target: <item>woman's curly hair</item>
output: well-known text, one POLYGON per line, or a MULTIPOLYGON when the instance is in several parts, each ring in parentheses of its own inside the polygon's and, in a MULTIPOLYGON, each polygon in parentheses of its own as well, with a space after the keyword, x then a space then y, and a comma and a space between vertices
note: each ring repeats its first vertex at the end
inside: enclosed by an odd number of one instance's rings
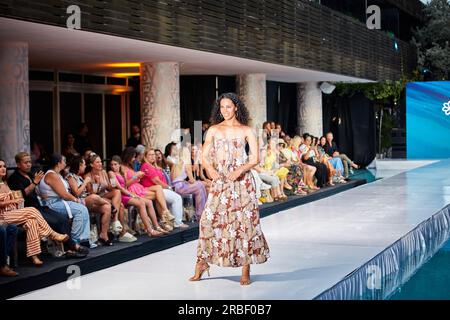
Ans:
POLYGON ((225 98, 230 99, 237 108, 236 114, 236 118, 240 123, 247 126, 250 120, 248 111, 245 105, 242 100, 240 100, 236 93, 223 93, 214 102, 211 116, 210 121, 211 125, 215 125, 223 121, 224 119, 220 111, 220 104, 221 100, 225 98))

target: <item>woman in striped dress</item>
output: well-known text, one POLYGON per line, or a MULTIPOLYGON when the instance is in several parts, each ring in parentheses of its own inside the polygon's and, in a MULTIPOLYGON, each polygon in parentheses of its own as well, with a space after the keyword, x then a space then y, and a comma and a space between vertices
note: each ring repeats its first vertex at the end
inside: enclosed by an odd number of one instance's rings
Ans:
POLYGON ((43 263, 37 255, 41 253, 40 242, 41 238, 48 237, 53 240, 63 242, 69 239, 69 235, 62 235, 53 231, 44 219, 38 210, 32 207, 29 207, 18 209, 19 205, 23 202, 23 199, 15 199, 12 192, 6 183, 6 162, 0 159, 0 220, 4 220, 9 224, 23 225, 26 232, 27 256, 31 258, 33 264, 40 267, 43 263))

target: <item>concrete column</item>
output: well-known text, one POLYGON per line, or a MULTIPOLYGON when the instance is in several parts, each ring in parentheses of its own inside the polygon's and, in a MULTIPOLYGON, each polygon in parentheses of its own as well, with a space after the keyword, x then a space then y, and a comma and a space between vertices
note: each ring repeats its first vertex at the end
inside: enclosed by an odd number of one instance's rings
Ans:
POLYGON ((0 43, 0 141, 0 157, 6 161, 8 166, 15 166, 14 157, 16 153, 23 151, 30 152, 30 128, 29 105, 28 53, 28 44, 21 42, 8 42, 6 43, 0 43))
POLYGON ((262 127, 262 124, 267 120, 266 87, 266 74, 243 74, 241 75, 237 75, 236 80, 237 93, 243 101, 248 109, 251 121, 249 125, 256 130, 257 134, 262 127))
POLYGON ((309 133, 317 137, 323 136, 323 124, 322 101, 322 93, 317 82, 307 82, 297 84, 298 95, 297 93, 298 122, 299 134, 309 133))
POLYGON ((147 146, 163 149, 167 144, 172 141, 171 137, 175 130, 180 129, 180 110, 179 87, 179 64, 175 62, 157 62, 155 63, 142 63, 140 67, 141 103, 141 126, 142 142, 147 146))

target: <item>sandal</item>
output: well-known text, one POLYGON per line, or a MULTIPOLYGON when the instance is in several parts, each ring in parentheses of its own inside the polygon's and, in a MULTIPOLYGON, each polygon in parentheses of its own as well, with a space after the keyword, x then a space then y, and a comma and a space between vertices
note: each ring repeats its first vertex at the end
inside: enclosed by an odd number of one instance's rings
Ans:
POLYGON ((166 230, 164 230, 161 226, 157 226, 159 227, 155 228, 156 230, 164 234, 169 234, 170 232, 166 230))
POLYGON ((309 194, 300 188, 298 190, 294 192, 296 195, 306 195, 309 194))
POLYGON ((151 231, 147 231, 147 235, 150 237, 159 237, 164 235, 164 233, 154 229, 149 230, 151 231))
POLYGON ((171 213, 169 210, 167 210, 163 212, 162 215, 166 217, 167 217, 168 222, 169 221, 171 221, 175 220, 175 218, 171 213))

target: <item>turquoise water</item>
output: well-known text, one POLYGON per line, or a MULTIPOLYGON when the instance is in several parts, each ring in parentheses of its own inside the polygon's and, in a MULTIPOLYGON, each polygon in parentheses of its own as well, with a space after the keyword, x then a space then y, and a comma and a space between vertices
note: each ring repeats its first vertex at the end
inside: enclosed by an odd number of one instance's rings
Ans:
POLYGON ((411 277, 389 300, 450 300, 450 239, 444 245, 438 252, 411 277))

